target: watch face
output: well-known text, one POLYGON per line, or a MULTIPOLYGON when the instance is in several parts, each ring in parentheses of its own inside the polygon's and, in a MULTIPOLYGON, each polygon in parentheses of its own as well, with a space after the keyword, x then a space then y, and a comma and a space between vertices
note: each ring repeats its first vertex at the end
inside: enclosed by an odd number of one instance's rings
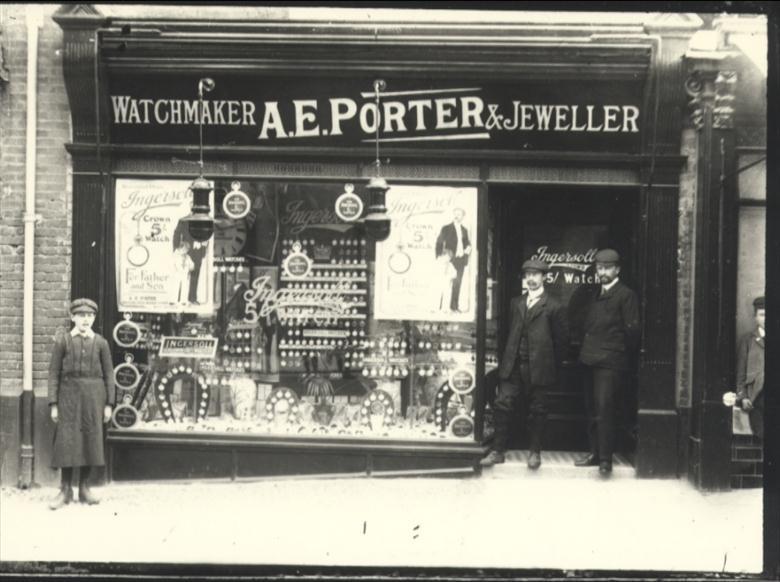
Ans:
POLYGON ((408 254, 399 250, 391 255, 388 260, 390 269, 397 274, 403 274, 407 272, 411 265, 411 260, 408 254))
POLYGON ((242 219, 234 221, 230 224, 222 228, 216 228, 214 234, 215 254, 216 258, 237 256, 241 251, 246 243, 247 235, 247 226, 245 221, 242 219))

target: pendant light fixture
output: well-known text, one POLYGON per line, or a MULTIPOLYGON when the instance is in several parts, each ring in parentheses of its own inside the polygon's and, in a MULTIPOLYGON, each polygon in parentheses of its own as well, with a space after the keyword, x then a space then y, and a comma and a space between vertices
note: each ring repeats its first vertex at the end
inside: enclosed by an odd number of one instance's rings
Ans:
POLYGON ((212 237, 214 230, 214 218, 210 215, 211 211, 209 196, 213 189, 210 183, 204 176, 203 147, 203 128, 204 106, 203 99, 204 93, 212 91, 216 85, 212 78, 201 78, 198 83, 199 111, 198 121, 199 125, 199 162, 200 174, 192 183, 189 188, 193 194, 193 199, 190 214, 181 219, 186 225, 190 234, 195 241, 203 242, 212 237))
POLYGON ((375 151, 374 174, 366 186, 369 204, 364 221, 367 236, 376 241, 384 241, 390 236, 391 221, 387 214, 387 210, 385 206, 385 195, 389 187, 386 181, 381 175, 381 163, 379 155, 379 128, 381 120, 380 109, 380 92, 386 90, 386 84, 384 80, 378 78, 373 84, 375 96, 376 111, 375 118, 376 129, 375 134, 375 151))

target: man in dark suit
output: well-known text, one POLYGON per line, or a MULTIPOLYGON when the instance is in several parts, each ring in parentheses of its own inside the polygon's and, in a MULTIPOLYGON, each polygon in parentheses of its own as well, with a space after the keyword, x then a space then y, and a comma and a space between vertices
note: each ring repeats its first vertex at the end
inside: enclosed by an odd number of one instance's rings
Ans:
POLYGON ((197 297, 199 279, 202 263, 205 257, 207 250, 208 241, 200 242, 195 240, 190 233, 186 222, 180 220, 175 228, 172 238, 173 251, 185 252, 192 259, 193 267, 189 274, 188 302, 192 304, 198 304, 197 297))
POLYGON ((455 208, 453 212, 453 222, 442 227, 436 241, 435 249, 437 259, 443 255, 448 256, 455 270, 455 276, 452 283, 450 302, 450 310, 459 311, 459 298, 461 285, 465 268, 472 250, 467 229, 461 224, 466 212, 460 208, 455 208))
POLYGON ((511 301, 512 324, 500 367, 498 392, 494 404, 494 417, 495 435, 492 450, 481 462, 482 467, 504 462, 511 416, 515 402, 519 398, 522 403, 523 412, 527 414, 527 425, 529 437, 528 468, 537 469, 541 463, 541 443, 547 412, 545 401, 545 389, 557 381, 557 371, 564 358, 568 343, 568 327, 564 308, 556 299, 548 295, 544 288, 544 277, 548 267, 546 263, 536 260, 527 260, 522 267, 524 280, 529 292, 511 301))
POLYGON ((588 429, 590 453, 574 463, 578 466, 599 466, 600 475, 607 476, 612 472, 612 458, 614 446, 615 399, 626 382, 628 372, 632 367, 639 344, 640 335, 638 302, 636 294, 619 280, 620 266, 620 255, 612 249, 602 249, 595 255, 596 273, 600 282, 599 292, 586 307, 583 330, 584 335, 579 358, 584 368, 585 404, 589 422, 588 429))
POLYGON ((763 440, 764 432, 763 416, 764 402, 763 392, 764 386, 765 358, 765 297, 757 297, 753 303, 756 326, 754 330, 741 337, 738 343, 737 366, 736 380, 737 384, 737 405, 748 412, 752 433, 763 440))

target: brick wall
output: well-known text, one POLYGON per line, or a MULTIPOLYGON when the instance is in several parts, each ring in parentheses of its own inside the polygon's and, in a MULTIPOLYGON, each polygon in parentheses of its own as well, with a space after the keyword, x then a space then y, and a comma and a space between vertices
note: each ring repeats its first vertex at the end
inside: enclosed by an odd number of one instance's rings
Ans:
POLYGON ((746 435, 734 435, 732 440, 731 485, 732 489, 751 488, 761 488, 763 481, 763 450, 761 441, 754 436, 746 435))
MULTIPOLYGON (((57 327, 68 326, 67 305, 70 298, 71 240, 71 194, 70 159, 63 145, 70 140, 70 116, 62 69, 62 31, 50 18, 58 6, 40 5, 44 23, 39 31, 38 56, 38 100, 36 188, 36 212, 42 219, 35 231, 33 324, 34 340, 33 378, 35 395, 39 405, 45 400, 48 360, 53 336, 57 327)), ((23 281, 24 245, 26 107, 27 89, 27 36, 26 21, 27 5, 3 4, 0 8, 0 40, 10 81, 0 84, 0 396, 3 408, 0 479, 3 484, 15 483, 18 477, 19 435, 18 415, 12 409, 17 407, 22 388, 23 281)), ((44 418, 36 418, 36 482, 48 482, 54 477, 48 468, 51 434, 44 418)))

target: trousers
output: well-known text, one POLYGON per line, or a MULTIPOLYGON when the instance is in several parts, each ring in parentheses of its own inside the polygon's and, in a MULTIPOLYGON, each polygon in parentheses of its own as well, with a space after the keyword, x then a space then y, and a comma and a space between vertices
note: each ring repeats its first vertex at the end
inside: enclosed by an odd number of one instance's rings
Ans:
POLYGON ((615 403, 618 392, 625 381, 625 371, 599 367, 584 366, 583 382, 586 412, 588 420, 588 440, 591 454, 603 461, 611 462, 615 446, 615 403))
POLYGON ((499 452, 506 452, 508 441, 509 429, 516 403, 520 403, 522 416, 526 421, 529 439, 529 449, 533 452, 540 452, 547 413, 544 390, 543 386, 533 385, 530 380, 530 374, 529 361, 518 358, 508 379, 503 380, 499 383, 497 396, 494 402, 494 418, 495 432, 494 449, 499 452))

